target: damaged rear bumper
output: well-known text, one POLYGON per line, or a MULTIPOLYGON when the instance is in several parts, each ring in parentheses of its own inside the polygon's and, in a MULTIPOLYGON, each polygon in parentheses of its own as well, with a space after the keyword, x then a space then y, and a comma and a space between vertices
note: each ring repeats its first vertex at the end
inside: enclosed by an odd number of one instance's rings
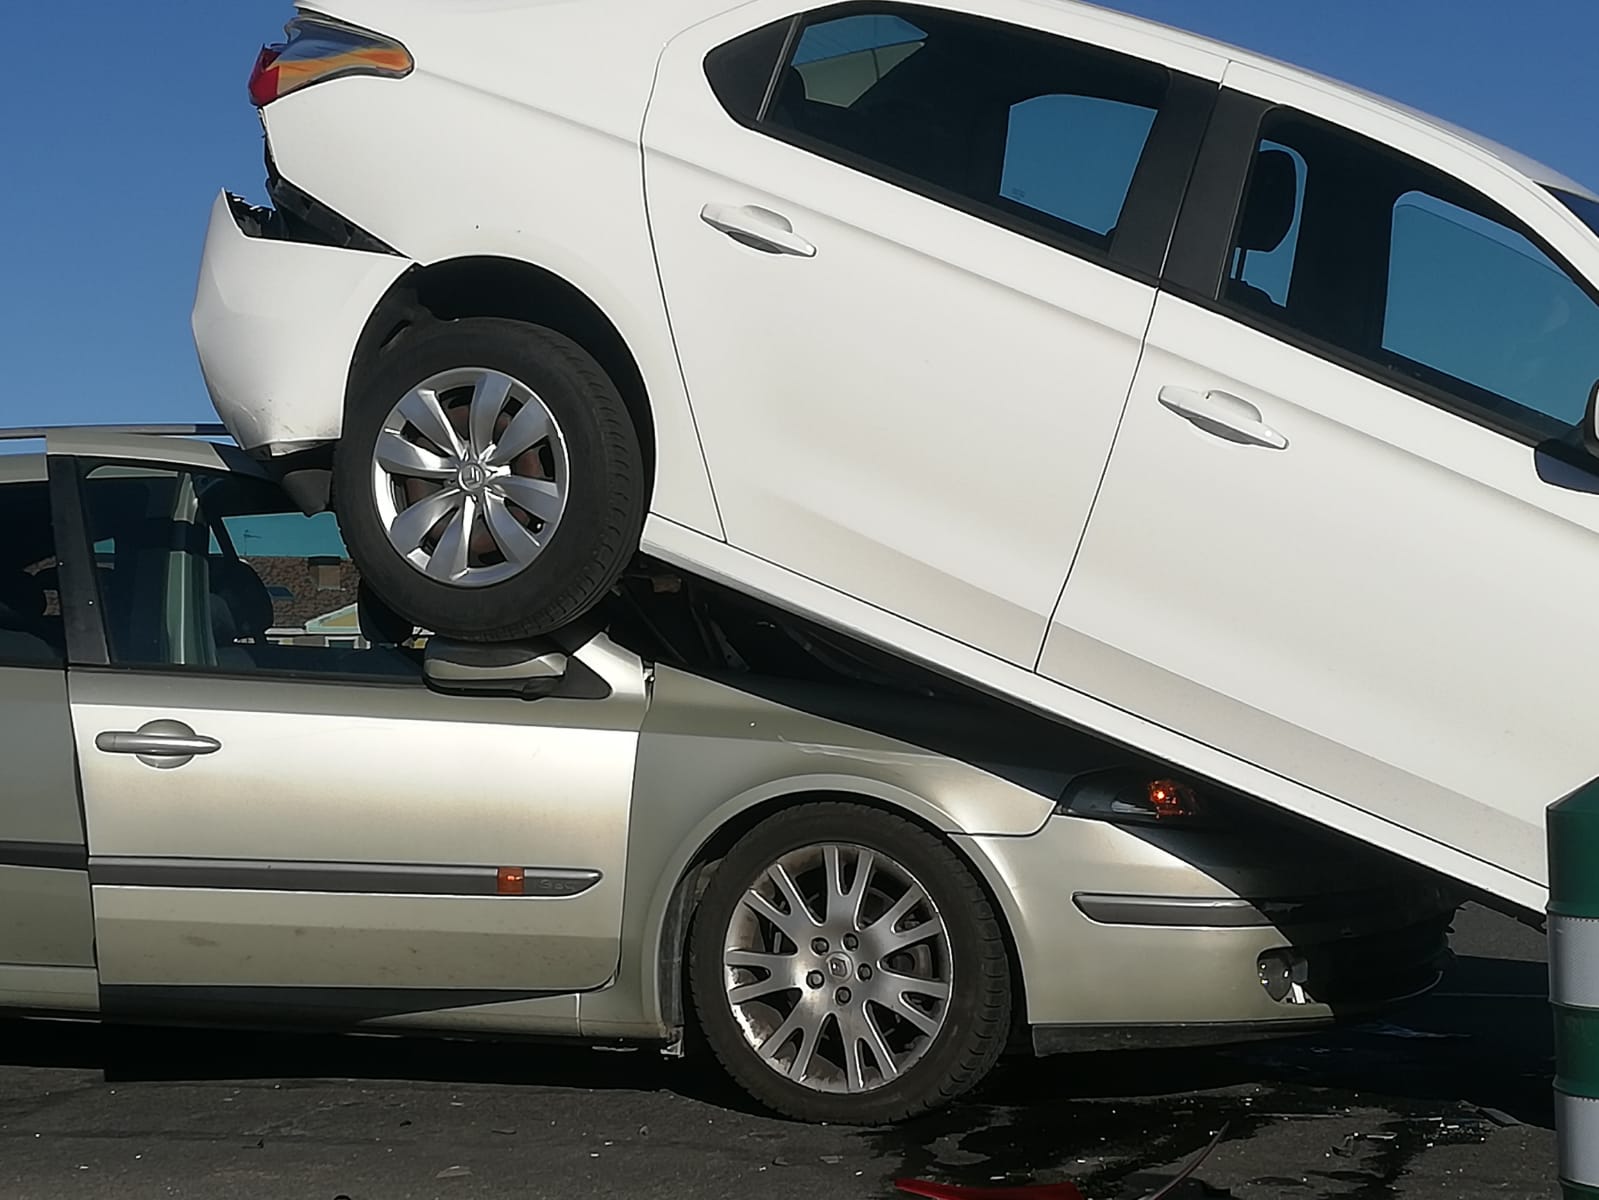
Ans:
POLYGON ((224 191, 213 204, 191 322, 203 376, 219 417, 243 449, 275 457, 336 440, 340 433, 350 365, 369 316, 392 285, 414 264, 394 252, 332 244, 335 239, 297 240, 305 216, 254 207, 224 191))

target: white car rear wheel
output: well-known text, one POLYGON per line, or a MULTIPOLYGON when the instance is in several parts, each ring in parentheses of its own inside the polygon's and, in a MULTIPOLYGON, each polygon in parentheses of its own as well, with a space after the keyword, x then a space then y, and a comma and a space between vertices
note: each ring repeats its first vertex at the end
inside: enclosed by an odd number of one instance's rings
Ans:
POLYGON ((623 400, 597 363, 573 341, 548 329, 505 320, 473 318, 420 327, 383 355, 367 377, 352 384, 344 431, 335 455, 334 502, 352 557, 377 594, 418 626, 442 634, 483 642, 531 637, 567 625, 605 595, 637 549, 644 513, 645 479, 638 439, 623 400))

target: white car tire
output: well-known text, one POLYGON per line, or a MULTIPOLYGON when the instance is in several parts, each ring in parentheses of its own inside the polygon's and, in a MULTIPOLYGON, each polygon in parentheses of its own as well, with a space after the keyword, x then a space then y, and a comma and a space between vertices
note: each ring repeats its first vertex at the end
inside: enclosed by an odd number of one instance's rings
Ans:
POLYGON ((638 549, 648 488, 637 432, 616 387, 588 352, 556 331, 511 320, 472 318, 421 325, 405 332, 349 390, 344 430, 335 452, 333 502, 352 558, 373 590, 402 616, 435 633, 473 641, 520 640, 560 629, 604 597, 638 549))

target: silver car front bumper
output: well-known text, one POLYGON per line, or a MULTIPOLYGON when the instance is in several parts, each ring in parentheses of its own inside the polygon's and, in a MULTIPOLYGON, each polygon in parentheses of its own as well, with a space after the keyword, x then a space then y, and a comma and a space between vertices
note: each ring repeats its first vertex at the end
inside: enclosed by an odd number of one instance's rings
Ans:
POLYGON ((1040 1048, 1211 1041, 1276 1029, 1281 1033, 1359 1015, 1431 989, 1447 961, 1449 924, 1458 901, 1425 879, 1393 873, 1314 841, 1286 846, 1278 838, 1121 827, 1103 822, 1057 817, 1032 837, 962 839, 974 860, 985 868, 1010 925, 1025 987, 1028 1022, 1040 1033, 1040 1048))

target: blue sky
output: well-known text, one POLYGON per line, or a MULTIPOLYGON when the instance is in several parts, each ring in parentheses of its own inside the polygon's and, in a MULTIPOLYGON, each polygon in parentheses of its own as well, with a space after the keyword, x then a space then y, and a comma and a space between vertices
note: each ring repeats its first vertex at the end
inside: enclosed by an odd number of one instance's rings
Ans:
MULTIPOLYGON (((292 10, 286 0, 172 0, 150 5, 118 0, 51 0, 19 7, 7 23, 14 52, 0 76, 0 155, 6 187, 0 194, 0 349, 8 378, 0 420, 5 425, 102 421, 203 420, 212 416, 194 361, 188 314, 205 220, 213 195, 222 185, 258 197, 262 172, 258 125, 243 88, 259 43, 273 39, 292 10)), ((1340 0, 1322 5, 1290 0, 1118 0, 1110 6, 1212 35, 1346 79, 1440 114, 1534 155, 1591 185, 1599 185, 1599 141, 1592 134, 1594 101, 1584 94, 1594 47, 1599 44, 1599 5, 1587 0, 1340 0)))

